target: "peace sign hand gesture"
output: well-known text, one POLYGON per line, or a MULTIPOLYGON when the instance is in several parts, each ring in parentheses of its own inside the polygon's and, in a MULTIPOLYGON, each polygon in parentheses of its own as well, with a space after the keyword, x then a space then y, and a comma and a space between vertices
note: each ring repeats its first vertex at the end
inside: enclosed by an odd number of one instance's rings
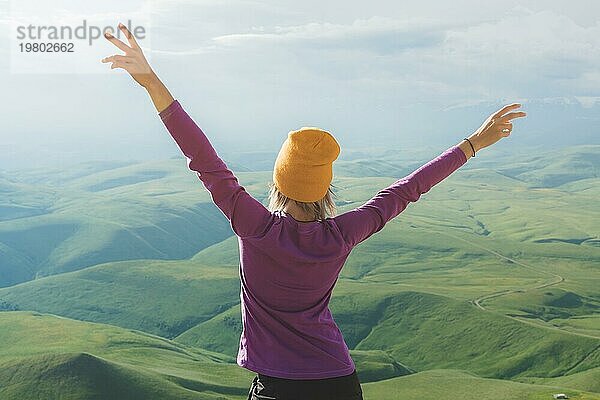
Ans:
POLYGON ((129 46, 116 38, 111 34, 106 32, 105 37, 117 47, 125 53, 124 55, 115 55, 103 58, 102 63, 112 63, 111 69, 121 68, 127 71, 133 78, 137 82, 147 90, 152 100, 157 111, 161 112, 174 102, 173 96, 151 68, 135 38, 121 22, 118 27, 125 35, 129 43, 129 46))
POLYGON ((157 77, 147 61, 142 51, 135 38, 127 28, 121 23, 119 23, 119 28, 125 35, 129 43, 129 46, 118 39, 107 31, 104 36, 117 47, 125 53, 124 55, 113 55, 102 59, 102 63, 112 63, 111 69, 120 68, 125 70, 142 86, 146 88, 157 81, 157 77))

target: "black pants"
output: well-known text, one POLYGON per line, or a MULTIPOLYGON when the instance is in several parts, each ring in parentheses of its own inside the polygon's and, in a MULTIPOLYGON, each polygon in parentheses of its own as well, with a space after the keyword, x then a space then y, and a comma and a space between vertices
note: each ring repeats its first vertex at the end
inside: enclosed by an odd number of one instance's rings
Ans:
POLYGON ((248 396, 248 400, 359 400, 363 400, 362 392, 356 370, 352 374, 345 376, 332 378, 309 380, 294 380, 274 377, 258 374, 253 380, 248 396))

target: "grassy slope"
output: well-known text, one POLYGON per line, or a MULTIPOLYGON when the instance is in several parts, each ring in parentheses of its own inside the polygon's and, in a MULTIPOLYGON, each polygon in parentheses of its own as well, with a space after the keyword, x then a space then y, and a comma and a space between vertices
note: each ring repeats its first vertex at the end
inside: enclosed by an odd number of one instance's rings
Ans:
MULTIPOLYGON (((487 376, 510 377, 522 374, 533 376, 553 376, 570 371, 570 367, 596 347, 598 340, 527 325, 499 315, 479 310, 466 302, 426 293, 404 292, 405 288, 393 283, 379 283, 344 279, 338 284, 332 302, 332 309, 350 347, 367 350, 389 350, 396 361, 400 361, 417 370, 437 367, 469 369, 487 376), (507 341, 499 332, 512 339, 507 341)), ((68 274, 46 278, 0 291, 0 300, 23 309, 30 308, 83 319, 106 322, 171 336, 181 333, 196 322, 201 322, 198 326, 182 334, 177 340, 235 356, 241 328, 238 308, 227 310, 238 301, 239 285, 236 268, 211 268, 191 262, 163 261, 130 261, 97 266, 68 274)), ((578 370, 592 367, 598 358, 592 357, 580 365, 578 370)))
MULTIPOLYGON (((175 341, 189 345, 208 349, 232 356, 237 354, 240 336, 242 330, 239 304, 203 323, 202 323, 178 336, 175 341)), ((380 350, 351 350, 351 355, 357 366, 357 370, 361 381, 366 382, 387 379, 393 377, 405 375, 414 372, 391 357, 386 353, 380 350)))
MULTIPOLYGON (((549 376, 569 372, 566 377, 537 379, 564 380, 575 387, 594 390, 589 381, 600 361, 594 347, 596 340, 534 325, 556 326, 579 333, 594 334, 599 330, 595 302, 600 296, 595 272, 599 261, 597 228, 600 212, 594 205, 600 191, 600 180, 589 164, 595 165, 598 146, 584 146, 576 152, 567 149, 563 156, 570 160, 557 172, 553 165, 556 155, 538 157, 530 163, 503 169, 481 159, 479 166, 488 166, 500 172, 469 166, 452 176, 452 183, 443 182, 371 239, 353 251, 331 305, 349 343, 365 352, 359 365, 379 376, 399 359, 414 368, 467 368, 488 376, 549 376), (535 315, 544 317, 526 324, 470 307, 465 301, 499 290, 523 291, 482 302, 490 310, 507 314, 546 306, 535 288, 559 274, 567 280, 547 290, 558 290, 586 300, 581 308, 563 304, 535 315), (501 258, 499 254, 524 263, 525 267, 501 258), (529 189, 528 184, 551 186, 547 188, 529 189), (489 343, 496 354, 485 348, 489 343), (588 218, 577 218, 583 212, 588 218)), ((236 311, 219 297, 205 307, 203 297, 189 297, 201 287, 199 274, 205 267, 194 269, 194 263, 231 267, 209 269, 211 278, 230 288, 237 273, 237 239, 233 237, 219 243, 213 231, 197 231, 203 226, 229 228, 195 176, 179 174, 180 163, 151 163, 115 168, 95 176, 66 177, 67 186, 58 199, 52 198, 49 214, 17 219, 22 209, 0 208, 0 233, 0 279, 27 279, 34 275, 58 272, 112 259, 164 257, 170 250, 186 258, 199 242, 203 244, 191 263, 143 260, 103 265, 73 274, 33 282, 0 291, 0 307, 44 308, 65 315, 109 322, 173 336, 192 324, 201 309, 203 322, 176 339, 232 353, 237 336, 234 331, 236 311), (42 246, 27 250, 27 242, 36 237, 42 246), (199 212, 188 205, 207 207, 199 212), (226 326, 228 335, 218 334, 226 326)), ((396 178, 344 178, 337 178, 343 211, 359 204, 396 178)), ((240 174, 240 180, 254 192, 264 194, 265 173, 240 174)), ((0 186, 5 198, 18 196, 17 207, 35 206, 12 182, 0 186)), ((382 162, 377 168, 395 170, 397 164, 382 162)), ((347 171, 357 171, 349 162, 347 171)))
MULTIPOLYGON (((71 171, 54 171, 46 176, 41 172, 22 172, 21 182, 3 182, 3 198, 0 205, 0 285, 14 284, 34 277, 68 271, 104 262, 137 258, 187 258, 194 253, 231 235, 229 225, 220 212, 210 201, 209 195, 195 175, 182 167, 182 159, 126 165, 108 165, 97 171, 89 166, 76 174, 71 171), (212 226, 209 232, 202 226, 212 226)), ((557 156, 547 153, 530 160, 528 174, 539 176, 541 181, 553 181, 552 189, 527 189, 527 185, 536 183, 536 179, 523 181, 523 167, 517 166, 501 173, 477 166, 484 165, 502 170, 502 166, 515 164, 517 160, 493 163, 482 161, 476 165, 468 164, 452 175, 452 184, 442 181, 411 214, 413 224, 430 227, 440 220, 455 220, 454 226, 478 234, 489 232, 490 237, 508 237, 515 240, 530 240, 596 243, 593 221, 598 218, 598 211, 594 209, 591 194, 584 191, 573 197, 571 188, 561 189, 547 174, 557 156), (588 213, 591 218, 582 220, 575 218, 572 210, 588 213), (462 193, 477 193, 477 198, 467 203, 462 193), (543 222, 547 217, 555 220, 551 232, 543 222)), ((343 210, 359 204, 396 179, 388 177, 371 178, 345 177, 336 179, 343 210)), ((597 146, 563 149, 565 159, 572 163, 561 170, 568 175, 571 185, 582 180, 593 180, 593 164, 597 146)), ((266 193, 267 172, 243 173, 238 176, 247 189, 263 200, 266 193)), ((371 175, 401 176, 417 166, 424 160, 415 161, 403 171, 385 166, 399 162, 391 158, 375 166, 371 175)), ((341 162, 349 175, 352 171, 369 172, 356 167, 360 160, 341 162)))
POLYGON ((146 393, 158 390, 155 398, 159 399, 162 391, 172 399, 181 398, 199 399, 212 398, 201 394, 218 393, 242 397, 251 379, 251 373, 230 363, 231 359, 222 355, 188 347, 154 336, 107 325, 83 322, 34 313, 16 312, 2 312, 0 316, 0 342, 5 343, 0 349, 0 372, 0 395, 3 390, 13 398, 15 393, 25 394, 35 392, 39 377, 45 390, 50 393, 64 387, 71 387, 73 399, 83 399, 92 392, 99 399, 108 388, 102 386, 116 384, 115 389, 123 388, 118 398, 127 399, 129 390, 139 387, 146 393), (179 397, 186 391, 182 388, 194 385, 196 394, 179 397))
POLYGON ((502 172, 526 181, 535 186, 555 187, 576 180, 595 177, 596 178, 600 176, 600 158, 599 145, 581 145, 566 148, 562 148, 539 155, 532 160, 520 160, 506 165, 498 170, 502 172))
MULTIPOLYGON (((599 340, 521 323, 504 316, 479 310, 467 303, 432 294, 412 292, 396 292, 392 286, 378 285, 366 285, 342 282, 337 288, 332 303, 332 310, 349 346, 357 350, 384 350, 394 359, 415 370, 421 371, 434 368, 467 369, 485 377, 510 378, 520 376, 553 376, 580 371, 597 366, 600 362, 599 340)), ((175 339, 180 342, 233 355, 237 350, 237 343, 241 329, 239 321, 239 308, 235 307, 191 329, 175 339)))
POLYGON ((236 269, 211 267, 191 261, 134 260, 99 265, 82 270, 41 279, 5 289, 0 289, 0 300, 6 305, 23 310, 32 310, 60 315, 81 320, 108 323, 127 328, 133 328, 165 337, 173 337, 225 310, 239 302, 239 280, 236 269))
POLYGON ((517 292, 485 301, 487 306, 511 315, 547 323, 548 325, 570 330, 575 332, 600 338, 600 325, 598 321, 600 309, 600 300, 593 297, 583 296, 568 290, 550 287, 521 292, 517 292))
POLYGON ((148 372, 113 362, 85 353, 65 353, 36 356, 1 364, 0 377, 0 395, 6 399, 84 399, 88 400, 115 399, 157 399, 213 399, 217 397, 207 393, 195 393, 184 388, 155 373, 148 372))
POLYGON ((558 386, 545 386, 526 384, 500 380, 479 378, 463 371, 431 370, 416 374, 363 385, 363 391, 365 399, 387 399, 391 400, 412 399, 435 400, 508 400, 512 399, 535 400, 552 399, 552 395, 556 393, 567 393, 571 399, 578 399, 583 400, 600 399, 600 394, 587 393, 558 386))
MULTIPOLYGON (((75 270, 105 262, 134 259, 163 259, 188 258, 200 250, 232 235, 229 224, 219 209, 212 203, 208 192, 192 172, 181 167, 179 160, 130 165, 77 177, 55 178, 52 182, 60 182, 63 186, 41 183, 33 187, 22 184, 5 184, 0 207, 0 286, 7 286, 42 276, 75 270), (17 213, 16 208, 34 208, 29 216, 17 213), (42 204, 39 199, 43 193, 48 195, 42 204)), ((37 180, 30 177, 22 179, 33 181, 37 180)))
MULTIPOLYGON (((184 346, 156 337, 105 325, 82 322, 33 313, 15 312, 0 313, 0 341, 7 344, 0 349, 0 397, 11 400, 24 398, 50 400, 57 399, 79 400, 102 399, 187 399, 244 399, 253 374, 232 364, 226 364, 224 356, 184 346)), ((536 399, 557 392, 566 392, 578 399, 598 399, 600 396, 576 391, 555 383, 552 387, 480 378, 464 372, 435 370, 371 383, 363 383, 365 398, 394 399, 405 398, 444 399, 459 393, 464 399, 509 399, 514 397, 536 399)), ((371 362, 382 361, 386 356, 373 357, 373 354, 357 353, 357 358, 368 358, 371 362)))
POLYGON ((561 386, 593 392, 600 393, 600 367, 596 367, 591 369, 570 375, 553 378, 523 378, 519 380, 524 382, 557 386, 561 386))
MULTIPOLYGON (((493 291, 522 289, 529 290, 552 279, 558 272, 567 279, 559 285, 580 296, 597 297, 597 286, 589 277, 598 258, 597 249, 592 245, 568 243, 540 243, 535 241, 549 226, 535 223, 537 215, 531 211, 536 202, 551 194, 534 193, 530 196, 523 185, 509 178, 491 180, 477 192, 481 200, 465 202, 456 191, 456 185, 478 185, 459 179, 451 187, 444 182, 421 203, 414 205, 380 232, 354 250, 344 270, 336 295, 344 292, 344 287, 358 281, 361 286, 349 286, 364 296, 332 302, 332 307, 350 345, 355 346, 383 322, 381 309, 394 293, 417 290, 446 296, 432 312, 443 313, 451 302, 444 299, 469 300, 493 291), (507 184, 514 184, 511 203, 498 201, 499 194, 507 184), (506 255, 535 268, 526 268, 503 259, 498 254, 506 255), (511 216, 509 210, 520 209, 521 218, 511 216)), ((35 309, 84 319, 107 322, 171 336, 181 333, 200 316, 199 322, 215 317, 237 301, 237 239, 231 238, 198 252, 189 264, 184 262, 163 263, 144 261, 103 265, 73 274, 43 279, 0 291, 0 300, 22 309, 35 309), (228 276, 215 287, 227 289, 222 291, 199 293, 204 269, 194 263, 227 265, 212 272, 228 276), (145 293, 145 302, 139 302, 140 293, 145 293)), ((187 337, 193 343, 233 354, 237 346, 238 332, 211 336, 213 320, 198 327, 201 341, 194 341, 191 330, 187 337)), ((480 328, 480 337, 455 340, 485 344, 488 326, 523 327, 503 318, 491 324, 487 319, 496 317, 466 308, 464 323, 480 328)), ((441 362, 446 366, 461 367, 470 361, 465 357, 456 357, 449 363, 434 353, 419 361, 403 359, 403 352, 411 353, 395 346, 395 359, 417 369, 435 367, 441 362)), ((515 359, 502 366, 489 362, 489 371, 477 370, 491 376, 514 376, 526 371, 534 372, 524 359, 515 359)), ((361 198, 383 183, 366 179, 364 188, 351 181, 352 194, 361 198)), ((573 224, 552 225, 553 237, 566 237, 571 232, 573 224)), ((555 344, 544 341, 539 349, 567 351, 562 342, 552 335, 555 344)), ((367 343, 375 350, 387 345, 372 335, 367 343)), ((429 343, 439 339, 433 334, 424 336, 421 345, 429 349, 429 343)), ((442 332, 444 324, 431 322, 426 331, 442 332)), ((550 361, 539 371, 549 376, 554 374, 550 361)), ((411 324, 424 324, 423 315, 415 314, 411 324)), ((565 201, 577 203, 577 196, 567 197, 553 189, 565 201)), ((562 207, 561 211, 565 222, 572 207, 562 207)), ((589 316, 592 311, 588 306, 577 317, 589 316)), ((407 318, 403 309, 398 308, 396 318, 407 318)), ((590 225, 580 224, 577 229, 592 229, 590 225)), ((512 343, 516 352, 524 344, 512 343)), ((235 323, 235 315, 231 314, 228 323, 235 323)), ((567 336, 569 343, 580 339, 567 336)), ((389 333, 383 329, 380 334, 384 336, 389 333)), ((488 362, 484 359, 474 367, 488 362)))
POLYGON ((388 350, 393 357, 402 361, 410 367, 419 370, 438 368, 451 368, 466 369, 487 377, 510 378, 517 376, 554 376, 581 371, 600 364, 600 340, 527 325, 501 316, 479 310, 466 303, 448 300, 438 296, 409 292, 400 296, 386 309, 381 321, 355 348, 360 349, 377 349, 388 350))

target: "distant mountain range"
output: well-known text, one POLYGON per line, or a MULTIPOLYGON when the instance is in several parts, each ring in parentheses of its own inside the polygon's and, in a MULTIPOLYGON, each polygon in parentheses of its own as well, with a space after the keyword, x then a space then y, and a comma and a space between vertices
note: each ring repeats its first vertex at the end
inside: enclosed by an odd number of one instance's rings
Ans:
MULTIPOLYGON (((521 109, 527 112, 527 117, 514 120, 514 130, 512 135, 493 148, 498 152, 525 152, 530 154, 575 145, 600 145, 600 99, 593 97, 557 97, 542 99, 507 99, 502 103, 486 101, 482 102, 463 102, 443 107, 427 100, 404 107, 398 107, 393 104, 380 104, 381 109, 394 116, 395 125, 393 129, 388 128, 389 123, 359 119, 355 121, 340 121, 334 126, 327 126, 338 140, 342 148, 340 158, 351 157, 353 153, 391 150, 403 156, 424 152, 440 151, 474 132, 490 114, 498 110, 502 105, 517 102, 523 103, 521 109)), ((27 168, 32 166, 64 168, 78 164, 83 160, 98 160, 102 162, 120 162, 124 160, 146 161, 159 158, 179 157, 179 152, 166 131, 157 123, 152 130, 143 134, 144 144, 139 144, 141 132, 128 139, 126 134, 118 141, 108 141, 90 137, 88 151, 81 153, 81 143, 61 139, 61 132, 55 132, 51 135, 40 134, 33 144, 30 137, 22 141, 17 137, 11 138, 9 143, 0 143, 0 171, 27 168)), ((247 153, 251 148, 258 159, 249 162, 260 162, 263 169, 271 169, 278 151, 289 131, 298 127, 291 126, 283 131, 264 131, 257 135, 246 135, 235 132, 220 132, 213 129, 206 132, 218 152, 231 159, 240 153, 247 153)), ((189 110, 202 126, 201 113, 189 110)), ((148 115, 148 120, 157 117, 148 115)))

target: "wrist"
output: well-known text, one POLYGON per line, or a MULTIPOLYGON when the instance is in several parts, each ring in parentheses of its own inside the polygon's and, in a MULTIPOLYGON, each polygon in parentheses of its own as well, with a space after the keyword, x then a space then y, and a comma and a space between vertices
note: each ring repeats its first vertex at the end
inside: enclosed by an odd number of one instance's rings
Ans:
POLYGON ((144 83, 144 88, 148 91, 155 91, 159 89, 162 84, 162 83, 156 74, 152 71, 152 72, 148 74, 148 77, 144 83))
POLYGON ((154 77, 149 80, 144 86, 151 98, 154 105, 156 109, 159 113, 166 109, 174 100, 173 96, 159 78, 154 74, 154 77))
POLYGON ((479 152, 483 147, 481 145, 478 137, 477 134, 472 134, 471 136, 467 137, 471 143, 474 148, 475 152, 479 152))
POLYGON ((458 145, 458 146, 462 151, 464 154, 466 159, 468 160, 472 157, 474 156, 473 151, 470 144, 469 145, 468 141, 463 139, 458 145))

